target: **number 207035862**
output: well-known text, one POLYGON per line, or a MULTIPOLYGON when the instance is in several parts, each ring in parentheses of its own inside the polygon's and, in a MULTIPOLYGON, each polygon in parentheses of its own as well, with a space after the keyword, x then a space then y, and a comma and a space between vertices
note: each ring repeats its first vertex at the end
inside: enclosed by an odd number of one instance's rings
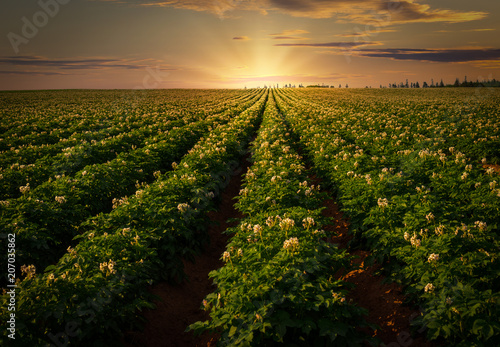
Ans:
POLYGON ((8 276, 8 282, 12 284, 15 283, 16 278, 15 270, 16 272, 15 265, 15 234, 8 234, 8 246, 7 250, 8 262, 8 270, 7 268, 8 276))

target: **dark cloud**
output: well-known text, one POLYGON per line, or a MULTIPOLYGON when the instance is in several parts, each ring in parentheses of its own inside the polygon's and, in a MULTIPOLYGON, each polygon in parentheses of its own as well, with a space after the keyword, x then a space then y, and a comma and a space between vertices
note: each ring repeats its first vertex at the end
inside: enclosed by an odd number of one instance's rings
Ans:
POLYGON ((364 57, 389 58, 396 60, 410 60, 436 62, 441 62, 450 63, 482 61, 491 60, 500 60, 500 49, 362 49, 355 52, 356 55, 364 57))
POLYGON ((304 47, 310 47, 331 48, 352 48, 361 46, 372 45, 377 45, 380 43, 376 42, 330 42, 326 43, 288 43, 276 44, 273 46, 281 46, 304 47))

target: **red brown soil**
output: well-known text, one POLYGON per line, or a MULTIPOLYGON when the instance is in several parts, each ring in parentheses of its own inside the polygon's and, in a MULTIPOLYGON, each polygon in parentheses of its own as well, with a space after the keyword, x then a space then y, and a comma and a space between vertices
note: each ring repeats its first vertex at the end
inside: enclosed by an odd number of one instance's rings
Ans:
MULTIPOLYGON (((358 306, 369 310, 366 321, 379 327, 372 336, 376 337, 388 346, 397 347, 397 346, 428 347, 438 346, 437 344, 427 341, 423 336, 411 337, 410 321, 420 314, 418 310, 403 304, 405 298, 402 287, 394 283, 384 283, 385 277, 375 273, 381 268, 380 264, 368 265, 364 263, 370 252, 362 250, 350 250, 348 244, 352 237, 348 232, 349 223, 344 217, 338 206, 333 199, 329 198, 324 201, 323 215, 332 218, 334 223, 323 226, 325 230, 335 234, 329 241, 337 245, 341 249, 345 249, 355 257, 351 263, 360 267, 348 273, 341 273, 337 274, 340 279, 355 285, 346 299, 352 299, 358 306)), ((316 184, 320 184, 321 180, 315 176, 311 176, 312 181, 316 184)))
POLYGON ((204 321, 209 319, 209 314, 200 308, 203 299, 215 289, 212 281, 209 277, 209 272, 224 266, 220 256, 225 250, 229 236, 221 233, 233 225, 226 222, 230 218, 241 218, 241 214, 233 208, 234 199, 239 193, 242 177, 248 167, 246 159, 245 164, 238 174, 232 177, 229 184, 221 195, 221 202, 217 210, 209 213, 210 220, 214 223, 209 228, 210 243, 201 255, 197 256, 194 263, 184 260, 185 271, 188 279, 177 286, 166 283, 159 283, 151 287, 150 292, 161 298, 156 304, 156 309, 144 310, 143 316, 147 321, 144 331, 125 332, 125 347, 133 347, 137 346, 146 347, 214 347, 219 336, 206 333, 200 336, 196 336, 191 332, 184 332, 189 325, 198 321, 204 321))
POLYGON ((336 222, 332 225, 325 226, 325 230, 337 233, 331 238, 331 242, 337 244, 340 249, 347 249, 350 254, 356 257, 352 262, 360 268, 345 274, 338 274, 341 279, 355 285, 346 299, 351 299, 359 306, 369 310, 367 321, 379 327, 373 335, 389 346, 415 346, 431 347, 437 345, 427 341, 422 337, 411 337, 410 321, 418 315, 419 311, 403 304, 405 297, 400 286, 395 283, 384 283, 384 276, 375 274, 380 269, 380 265, 365 265, 365 259, 371 253, 361 250, 348 250, 348 244, 352 237, 348 233, 348 222, 344 219, 335 202, 331 198, 324 201, 325 209, 322 213, 328 217, 333 217, 336 222))
POLYGON ((491 167, 496 173, 500 174, 500 165, 492 164, 483 164, 483 168, 485 168, 486 169, 491 167))

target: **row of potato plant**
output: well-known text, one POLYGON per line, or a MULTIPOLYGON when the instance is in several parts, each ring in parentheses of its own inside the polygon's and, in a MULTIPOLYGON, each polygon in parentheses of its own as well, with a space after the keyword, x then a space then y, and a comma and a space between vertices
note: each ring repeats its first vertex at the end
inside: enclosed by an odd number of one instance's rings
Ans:
MULTIPOLYGON (((0 169, 0 200, 19 197, 21 195, 20 186, 35 187, 52 177, 62 175, 71 175, 88 165, 102 163, 115 158, 120 153, 127 152, 139 147, 163 140, 162 134, 173 128, 197 121, 209 115, 204 113, 189 115, 181 115, 176 112, 159 117, 142 117, 145 125, 139 129, 117 134, 108 139, 79 143, 73 146, 64 147, 57 155, 49 156, 42 156, 33 163, 25 165, 18 163, 24 161, 20 158, 16 163, 0 169)), ((232 112, 236 109, 249 103, 251 95, 247 94, 244 99, 238 98, 234 99, 220 107, 214 109, 214 113, 232 112)), ((169 134, 163 134, 164 138, 169 134)))
MULTIPOLYGON (((81 141, 73 146, 66 146, 53 155, 43 155, 32 163, 27 165, 19 164, 19 160, 7 167, 5 165, 0 172, 0 199, 4 200, 8 199, 17 198, 23 194, 19 187, 26 186, 34 188, 51 178, 62 175, 71 175, 88 165, 96 164, 115 159, 118 154, 129 152, 132 148, 143 147, 145 142, 158 138, 155 130, 147 126, 144 128, 125 132, 121 132, 106 138, 99 140, 81 141)), ((167 129, 184 125, 184 122, 179 120, 164 120, 167 124, 167 129)))
MULTIPOLYGON (((342 128, 341 134, 347 139, 362 139, 366 131, 373 132, 373 126, 380 128, 374 135, 382 146, 382 140, 406 148, 410 146, 422 149, 429 147, 445 150, 452 146, 471 158, 487 158, 489 162, 500 163, 500 122, 497 121, 500 116, 500 110, 498 106, 499 90, 482 88, 461 90, 453 89, 400 91, 394 90, 371 90, 332 91, 330 98, 320 91, 308 91, 306 95, 300 95, 301 91, 297 92, 303 107, 307 107, 315 113, 320 112, 325 115, 347 116, 341 124, 342 128), (398 139, 392 138, 385 131, 386 123, 393 136, 397 130, 398 139), (384 122, 377 121, 383 116, 384 122), (372 118, 371 113, 377 116, 372 118)), ((370 144, 369 140, 362 143, 366 146, 370 144)), ((378 151, 377 147, 369 149, 373 151, 378 151)))
POLYGON ((3 170, 13 164, 24 165, 28 165, 45 156, 52 156, 60 153, 63 149, 83 143, 105 140, 114 136, 136 130, 141 127, 134 126, 139 122, 135 122, 131 124, 117 124, 113 126, 100 127, 92 130, 88 129, 80 132, 73 132, 71 136, 64 138, 60 138, 58 143, 50 144, 33 145, 30 143, 26 143, 16 148, 14 147, 0 153, 0 166, 3 170))
POLYGON ((274 99, 270 97, 265 109, 263 121, 257 137, 252 146, 252 164, 245 176, 243 187, 238 198, 237 209, 246 215, 237 228, 228 229, 228 233, 234 234, 223 257, 226 266, 210 274, 218 288, 203 301, 203 308, 210 312, 210 320, 193 324, 189 328, 198 332, 208 330, 220 333, 219 345, 225 346, 248 345, 273 345, 277 343, 307 346, 358 346, 366 337, 357 328, 367 326, 363 318, 365 311, 345 299, 348 289, 347 283, 337 279, 334 274, 342 268, 349 268, 349 257, 326 240, 327 235, 320 227, 328 221, 321 215, 323 194, 308 180, 307 171, 301 158, 293 147, 293 137, 276 107, 274 99))
MULTIPOLYGON (((500 238, 500 191, 497 177, 492 168, 484 168, 478 158, 469 158, 454 147, 442 149, 448 140, 440 136, 421 142, 427 135, 419 130, 430 128, 437 116, 427 121, 411 113, 396 117, 389 115, 397 113, 384 102, 377 112, 377 102, 372 100, 369 111, 351 114, 353 108, 360 107, 355 100, 345 100, 346 104, 328 109, 329 97, 326 93, 316 97, 324 99, 320 112, 313 111, 314 101, 305 101, 299 93, 286 93, 278 102, 314 163, 315 167, 335 188, 343 208, 350 220, 352 233, 373 252, 373 256, 402 284, 413 303, 421 305, 422 315, 414 322, 424 326, 430 339, 446 339, 447 343, 466 346, 485 346, 498 344, 500 340, 500 262, 499 258, 500 238)), ((451 130, 463 143, 473 144, 474 131, 473 114, 462 118, 461 130, 451 130)), ((469 153, 485 153, 478 148, 469 148, 469 153)), ((491 135, 494 143, 498 132, 491 135)))
MULTIPOLYGON (((0 207, 0 227, 7 233, 15 233, 18 241, 24 245, 16 254, 19 263, 32 264, 39 268, 44 268, 59 258, 72 239, 80 230, 80 223, 100 212, 108 212, 112 209, 113 203, 130 194, 155 179, 155 175, 170 168, 171 163, 178 160, 195 144, 198 139, 220 123, 225 123, 248 107, 259 98, 256 94, 250 101, 240 104, 221 114, 209 115, 205 119, 157 135, 151 143, 142 148, 118 155, 116 159, 106 163, 87 166, 73 177, 61 176, 53 180, 51 179, 32 190, 27 190, 20 199, 3 201, 0 207)), ((3 256, 0 266, 7 260, 3 256)))
MULTIPOLYGON (((113 198, 121 198, 132 193, 140 187, 139 183, 151 181, 154 173, 166 168, 172 161, 177 160, 192 147, 195 142, 208 128, 207 122, 201 121, 171 131, 168 138, 174 141, 164 141, 154 145, 156 150, 150 151, 148 147, 118 156, 117 159, 104 164, 97 164, 87 167, 73 177, 63 176, 48 181, 32 190, 27 191, 24 196, 17 199, 4 201, 0 211, 0 225, 5 232, 15 233, 17 238, 23 245, 16 254, 19 263, 32 264, 38 268, 43 268, 57 260, 79 230, 79 225, 88 218, 100 212, 110 212, 113 198)), ((6 259, 2 256, 1 267, 5 264, 6 259)))
MULTIPOLYGON (((109 137, 147 127, 152 131, 165 131, 169 121, 203 117, 207 114, 219 113, 227 110, 233 105, 244 101, 250 95, 246 94, 223 94, 219 97, 225 97, 223 102, 219 99, 207 98, 202 95, 193 95, 189 101, 191 95, 185 95, 189 97, 184 101, 184 105, 172 101, 163 106, 161 112, 145 112, 146 107, 135 110, 125 110, 127 117, 120 114, 104 114, 98 113, 105 105, 100 106, 94 102, 93 107, 96 111, 90 115, 94 117, 90 123, 82 123, 82 115, 72 113, 68 113, 56 118, 51 112, 51 107, 37 118, 32 120, 33 130, 40 135, 49 130, 49 134, 58 141, 54 143, 43 143, 37 146, 28 141, 16 140, 21 141, 21 145, 0 152, 0 167, 5 168, 13 164, 27 165, 46 155, 56 155, 64 149, 77 145, 84 142, 100 141, 109 137), (63 132, 71 135, 63 137, 63 132), (96 118, 95 113, 100 114, 96 118)), ((7 120, 12 120, 9 115, 22 113, 20 106, 12 108, 6 116, 7 120)), ((2 132, 1 140, 4 141, 8 137, 8 133, 2 132)), ((89 96, 81 96, 79 101, 84 103, 89 96)), ((47 106, 42 104, 37 107, 43 110, 47 106)), ((167 91, 166 95, 170 95, 173 91, 167 91)), ((72 91, 65 91, 66 94, 72 91)))
POLYGON ((166 114, 177 114, 179 118, 215 113, 216 110, 225 107, 225 101, 220 99, 225 96, 228 100, 246 95, 245 91, 229 91, 199 90, 184 91, 180 90, 122 91, 95 91, 85 90, 79 91, 66 91, 0 92, 0 99, 0 151, 9 151, 18 149, 29 144, 33 145, 54 144, 77 133, 111 127, 116 124, 153 124, 155 116, 166 114))
MULTIPOLYGON (((200 140, 180 162, 172 164, 175 170, 165 174, 160 174, 154 183, 137 191, 135 195, 123 200, 108 214, 101 214, 88 222, 86 232, 80 236, 80 242, 60 259, 57 264, 47 267, 43 273, 37 274, 33 267, 27 266, 24 270, 26 277, 18 283, 16 326, 17 332, 16 342, 40 346, 56 341, 73 345, 111 346, 118 343, 116 336, 126 327, 137 321, 138 310, 151 306, 152 298, 146 286, 160 279, 177 279, 183 276, 182 258, 189 257, 200 248, 206 237, 204 230, 207 224, 206 211, 214 207, 214 196, 223 188, 245 149, 246 143, 258 124, 268 93, 261 90, 259 101, 226 124, 217 126, 206 138, 200 140)), ((7 310, 2 310, 1 320, 7 320, 7 310)), ((7 295, 2 295, 2 305, 8 299, 7 295)))

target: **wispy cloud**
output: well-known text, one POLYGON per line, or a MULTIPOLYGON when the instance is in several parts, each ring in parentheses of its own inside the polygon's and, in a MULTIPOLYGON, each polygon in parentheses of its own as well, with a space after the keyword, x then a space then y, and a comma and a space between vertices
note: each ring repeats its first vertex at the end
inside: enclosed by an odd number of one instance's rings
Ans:
POLYGON ((233 40, 247 41, 251 39, 250 38, 246 36, 235 36, 237 37, 233 37, 233 40))
POLYGON ((500 59, 496 60, 480 60, 472 62, 472 65, 479 68, 488 69, 500 69, 500 59))
POLYGON ((308 31, 299 29, 295 29, 297 30, 284 30, 284 31, 280 33, 268 34, 275 40, 307 40, 310 38, 308 38, 300 36, 299 35, 310 33, 308 31))
POLYGON ((174 8, 193 10, 196 11, 204 11, 212 13, 220 17, 225 17, 227 12, 233 11, 238 8, 247 8, 248 3, 252 3, 253 1, 242 2, 241 0, 170 0, 166 1, 160 0, 96 0, 99 1, 106 1, 122 3, 126 2, 132 4, 143 6, 175 7, 174 8))
POLYGON ((15 70, 12 71, 8 70, 0 70, 0 75, 18 75, 39 76, 55 76, 68 75, 70 74, 60 72, 46 71, 31 71, 21 70, 23 71, 15 70))
POLYGON ((473 29, 461 30, 464 32, 481 32, 490 31, 494 31, 497 29, 491 28, 476 28, 478 29, 473 29))
MULTIPOLYGON (((85 58, 63 59, 53 59, 40 56, 8 56, 4 57, 0 57, 0 65, 5 65, 19 67, 55 68, 57 69, 76 70, 88 70, 117 68, 124 69, 131 69, 131 70, 147 68, 155 64, 159 64, 162 62, 150 59, 140 59, 136 60, 128 59, 102 58, 85 58)), ((176 67, 168 66, 162 64, 161 69, 164 70, 176 70, 176 67)))
POLYGON ((380 33, 396 32, 396 30, 394 29, 370 29, 363 31, 359 30, 352 33, 338 34, 335 36, 342 37, 369 37, 378 35, 380 33))
POLYGON ((311 32, 305 30, 299 29, 295 29, 293 30, 285 30, 280 33, 269 34, 271 35, 269 36, 285 36, 296 35, 307 34, 311 32))
MULTIPOLYGON (((497 29, 491 28, 478 28, 474 29, 466 29, 458 30, 461 32, 481 32, 494 31, 497 29)), ((434 33, 455 33, 458 31, 456 30, 436 30, 438 31, 434 31, 434 33)))
POLYGON ((279 0, 173 0, 166 1, 157 0, 97 0, 133 4, 143 6, 153 6, 172 7, 200 11, 206 11, 224 17, 226 13, 235 10, 254 10, 265 14, 271 11, 283 13, 296 17, 319 18, 336 18, 340 20, 359 23, 371 23, 375 21, 381 26, 397 23, 422 22, 447 22, 452 23, 472 21, 484 18, 489 13, 477 11, 460 11, 449 9, 436 9, 427 4, 420 3, 416 0, 403 0, 399 1, 389 0, 279 0))
POLYGON ((360 41, 358 42, 338 42, 316 43, 287 43, 275 44, 274 46, 300 47, 305 47, 326 48, 349 49, 358 47, 362 46, 375 45, 379 45, 382 43, 376 42, 368 42, 360 41))

